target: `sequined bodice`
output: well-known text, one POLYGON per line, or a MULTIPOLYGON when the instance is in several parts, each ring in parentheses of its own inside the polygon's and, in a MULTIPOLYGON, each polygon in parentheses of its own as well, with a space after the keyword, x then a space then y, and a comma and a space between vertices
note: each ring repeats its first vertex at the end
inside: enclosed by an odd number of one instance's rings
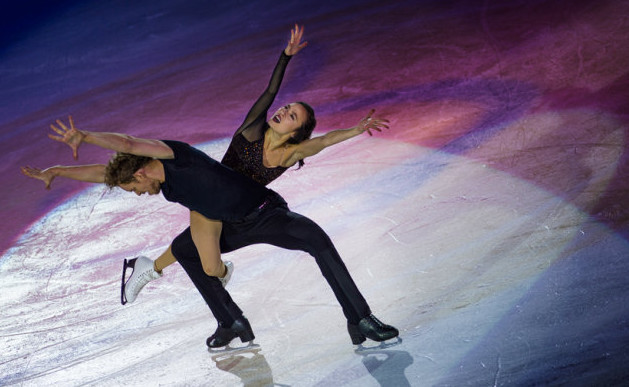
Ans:
POLYGON ((221 162, 238 172, 251 178, 261 184, 265 186, 274 180, 287 170, 287 168, 279 166, 278 167, 268 168, 263 165, 263 152, 264 136, 258 140, 250 142, 241 134, 237 134, 232 140, 221 162))

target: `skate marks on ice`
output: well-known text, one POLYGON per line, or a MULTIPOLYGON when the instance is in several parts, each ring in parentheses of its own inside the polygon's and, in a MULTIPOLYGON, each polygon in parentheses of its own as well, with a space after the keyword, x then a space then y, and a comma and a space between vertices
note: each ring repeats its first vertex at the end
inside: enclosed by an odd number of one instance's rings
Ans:
MULTIPOLYGON (((422 378, 420 368, 422 363, 416 361, 424 356, 419 354, 416 348, 410 346, 399 337, 382 343, 370 341, 354 347, 355 356, 351 358, 345 358, 342 363, 337 363, 335 368, 328 370, 326 374, 311 385, 319 387, 336 386, 395 386, 405 387, 424 385, 420 382, 422 378)), ((334 350, 324 356, 339 356, 334 350)))
MULTIPOLYGON (((495 324, 510 314, 538 277, 559 258, 568 258, 584 244, 595 244, 599 237, 587 227, 588 217, 553 194, 475 161, 400 142, 373 138, 348 145, 339 144, 338 153, 305 173, 289 171, 291 181, 278 181, 274 188, 287 197, 295 211, 310 215, 331 234, 350 271, 377 313, 399 329, 405 340, 390 348, 377 348, 352 355, 346 332, 296 316, 306 309, 319 317, 328 310, 333 319, 341 314, 311 261, 294 257, 296 253, 271 248, 255 255, 243 250, 232 254, 248 269, 235 276, 232 291, 255 324, 266 352, 253 348, 230 354, 210 354, 217 367, 197 369, 204 341, 214 322, 186 277, 177 268, 146 288, 136 303, 123 307, 118 302, 120 263, 124 257, 141 255, 156 256, 187 223, 187 214, 176 212, 177 206, 113 191, 102 197, 89 190, 40 221, 3 261, 0 288, 13 287, 10 298, 2 297, 2 309, 10 318, 1 320, 2 330, 12 337, 6 350, 13 359, 3 365, 15 370, 6 382, 25 380, 44 384, 74 375, 72 380, 116 380, 132 368, 139 376, 126 381, 139 383, 150 369, 167 360, 167 370, 191 383, 211 376, 223 381, 232 380, 220 367, 247 381, 250 367, 288 384, 322 384, 339 379, 353 384, 392 380, 412 385, 419 381, 448 380, 458 374, 456 366, 477 346, 483 347, 485 335, 496 329, 495 324), (279 310, 292 324, 279 331, 274 322, 261 320, 260 295, 278 292, 263 300, 264 309, 279 310), (327 338, 316 345, 276 345, 272 342, 291 328, 289 339, 295 343, 312 343, 314 336, 327 338), (374 146, 388 156, 372 162, 368 171, 357 160, 369 159, 374 146), (132 365, 108 361, 105 368, 101 362, 114 356, 135 358, 132 365), (269 289, 268 276, 286 271, 276 289, 269 289), (425 162, 439 163, 438 173, 420 166, 425 162), (11 323, 28 314, 28 326, 11 323), (348 176, 344 184, 328 177, 342 174, 348 176)), ((506 360, 514 369, 532 360, 523 354, 506 360)))

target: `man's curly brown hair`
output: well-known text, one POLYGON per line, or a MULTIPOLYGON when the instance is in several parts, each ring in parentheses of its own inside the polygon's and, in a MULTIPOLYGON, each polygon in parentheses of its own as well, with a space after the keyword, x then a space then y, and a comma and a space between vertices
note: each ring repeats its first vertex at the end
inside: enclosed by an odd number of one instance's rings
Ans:
POLYGON ((117 152, 112 158, 107 165, 105 171, 105 184, 110 188, 135 181, 134 173, 154 159, 150 157, 132 155, 132 154, 117 152))

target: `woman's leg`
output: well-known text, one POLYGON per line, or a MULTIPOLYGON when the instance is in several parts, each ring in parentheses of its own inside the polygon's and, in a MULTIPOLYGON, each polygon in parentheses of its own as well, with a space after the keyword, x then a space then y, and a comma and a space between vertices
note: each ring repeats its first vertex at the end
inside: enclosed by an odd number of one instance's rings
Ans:
POLYGON ((305 251, 315 258, 316 262, 339 302, 348 321, 354 325, 371 313, 370 308, 354 282, 351 276, 329 237, 316 223, 302 215, 290 211, 285 205, 271 205, 263 210, 252 220, 240 223, 234 223, 224 222, 221 240, 221 251, 230 251, 250 244, 265 243, 288 249, 305 251))
POLYGON ((233 238, 234 247, 243 242, 252 243, 269 243, 283 248, 301 250, 307 252, 314 257, 320 269, 341 305, 348 322, 347 327, 353 344, 359 345, 368 338, 377 341, 384 341, 399 336, 399 331, 392 326, 383 323, 371 314, 370 308, 355 284, 341 258, 326 233, 313 221, 299 214, 289 211, 285 203, 278 200, 275 204, 261 211, 254 221, 255 225, 245 233, 229 233, 225 238, 225 242, 230 242, 229 237, 233 238), (241 239, 244 235, 245 240, 241 239))
MULTIPOLYGON (((356 286, 343 262, 326 233, 313 221, 301 215, 289 211, 285 204, 268 204, 268 206, 243 222, 224 222, 221 238, 221 252, 229 252, 248 245, 259 243, 265 243, 288 249, 305 251, 313 256, 337 298, 348 321, 348 330, 354 344, 360 344, 367 337, 377 341, 383 341, 397 336, 399 332, 395 328, 382 323, 373 316, 364 298, 356 286)), ((207 276, 204 272, 189 231, 185 230, 173 243, 173 252, 201 293, 212 312, 219 322, 219 328, 215 334, 208 339, 208 346, 223 346, 237 335, 248 334, 253 340, 253 333, 242 312, 216 278, 207 276), (230 327, 232 320, 237 327, 221 331, 221 327, 230 327)))

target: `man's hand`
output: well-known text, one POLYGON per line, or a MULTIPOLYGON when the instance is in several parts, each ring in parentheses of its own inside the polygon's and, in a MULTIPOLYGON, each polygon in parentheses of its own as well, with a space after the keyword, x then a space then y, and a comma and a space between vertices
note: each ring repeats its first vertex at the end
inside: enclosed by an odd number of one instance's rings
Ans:
POLYGON ((45 189, 49 190, 52 182, 56 176, 52 171, 52 168, 48 168, 44 170, 41 170, 37 168, 28 166, 24 167, 20 167, 23 174, 29 177, 41 180, 45 183, 45 189))
POLYGON ((76 161, 78 158, 78 149, 82 142, 85 137, 84 133, 74 127, 73 119, 70 115, 68 118, 69 119, 70 129, 60 120, 56 120, 58 127, 53 124, 50 125, 51 129, 59 135, 48 134, 49 138, 67 144, 72 149, 73 157, 76 161))

